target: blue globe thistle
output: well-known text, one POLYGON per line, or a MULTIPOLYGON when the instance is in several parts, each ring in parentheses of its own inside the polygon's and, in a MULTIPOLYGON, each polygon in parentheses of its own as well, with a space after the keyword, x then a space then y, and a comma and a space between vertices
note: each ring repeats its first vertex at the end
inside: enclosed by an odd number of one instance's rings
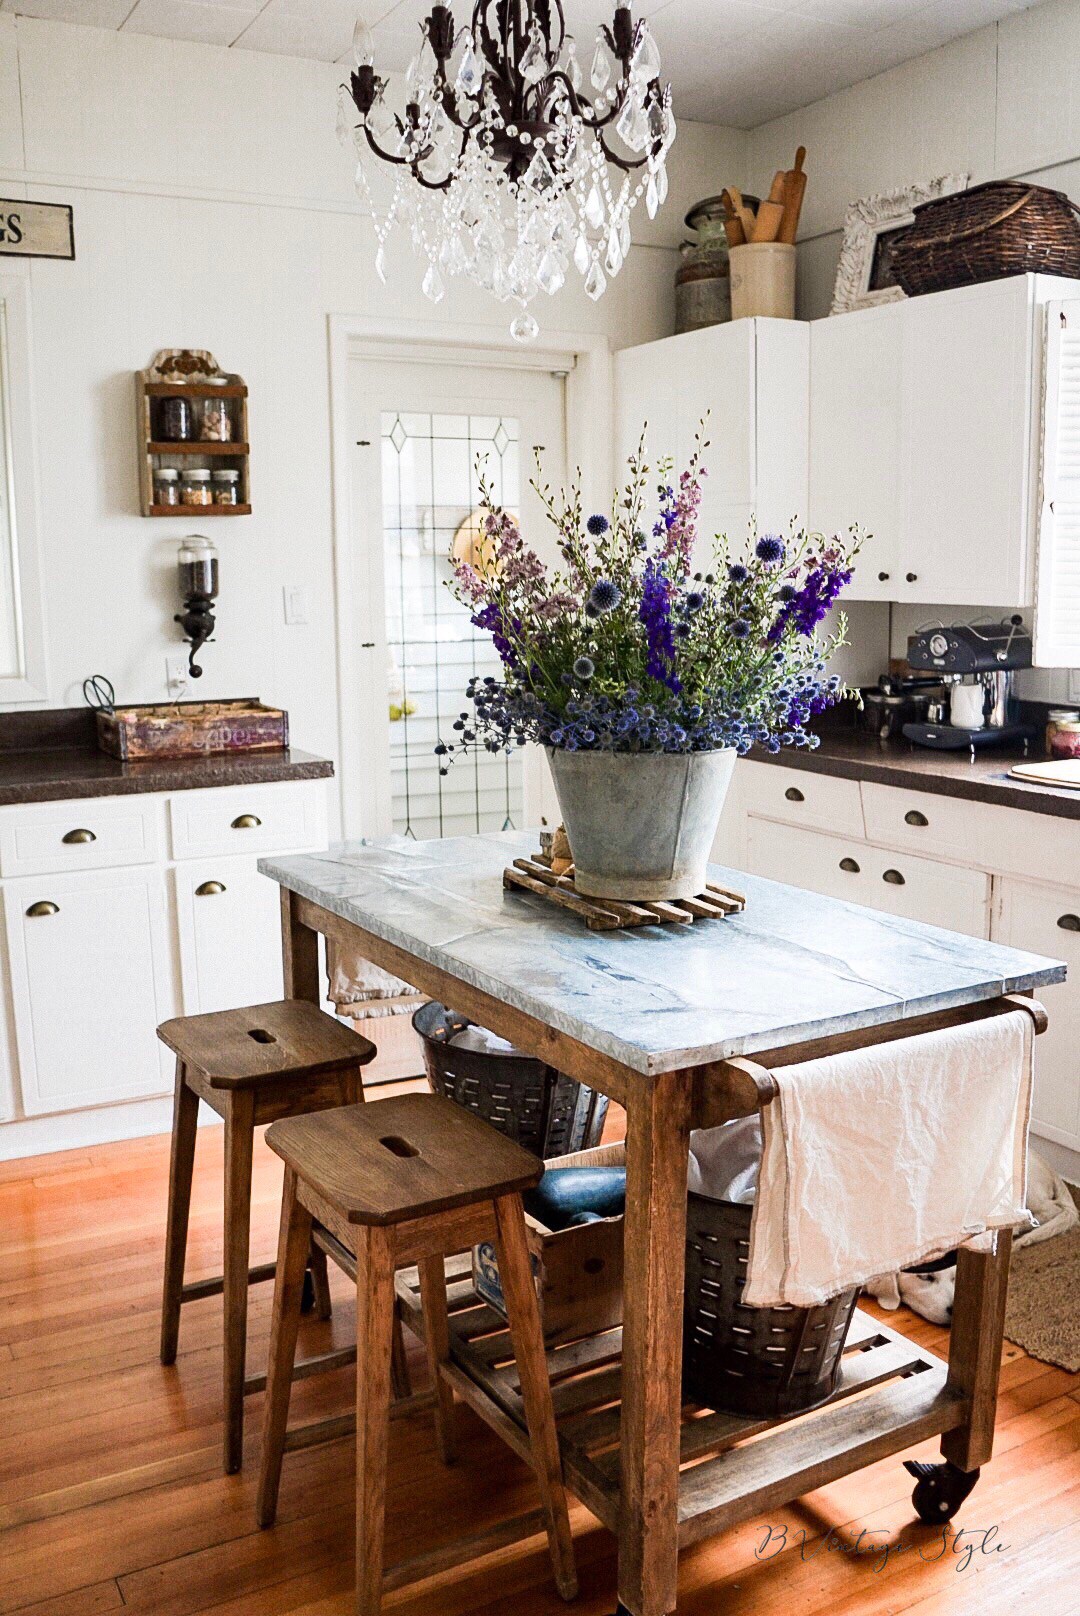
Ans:
POLYGON ((768 565, 777 564, 784 559, 785 549, 784 543, 778 536, 766 534, 761 536, 756 543, 755 552, 759 559, 768 565))
POLYGON ((675 627, 674 632, 677 638, 684 640, 689 638, 691 633, 691 626, 687 621, 681 621, 675 627))
POLYGON ((597 538, 603 535, 609 528, 608 519, 602 514, 593 514, 587 520, 586 527, 590 535, 597 538))
POLYGON ((778 592, 778 598, 782 603, 787 603, 793 600, 796 595, 796 591, 793 585, 788 583, 781 586, 778 592))
POLYGON ((748 569, 741 563, 733 563, 728 566, 728 576, 731 583, 738 584, 744 583, 748 579, 749 575, 748 569))
POLYGON ((695 613, 699 611, 704 604, 704 594, 700 591, 694 590, 688 592, 685 597, 684 603, 687 613, 695 613))
POLYGON ((750 635, 750 625, 748 621, 741 618, 737 618, 730 623, 730 631, 733 637, 738 640, 744 640, 750 635))
POLYGON ((585 615, 591 619, 597 619, 600 615, 600 609, 590 600, 586 600, 585 609, 585 615))
POLYGON ((596 580, 591 589, 588 602, 600 613, 608 612, 616 608, 622 598, 621 592, 616 584, 609 580, 601 578, 596 580))
POLYGON ((583 655, 578 657, 573 664, 573 674, 579 681, 586 681, 592 678, 595 672, 595 666, 591 658, 583 655))

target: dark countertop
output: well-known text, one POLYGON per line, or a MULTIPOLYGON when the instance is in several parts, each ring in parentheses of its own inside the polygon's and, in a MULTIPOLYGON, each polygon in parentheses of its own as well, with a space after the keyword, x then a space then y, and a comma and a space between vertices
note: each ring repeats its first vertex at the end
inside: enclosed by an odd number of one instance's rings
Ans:
POLYGON ((987 803, 1070 819, 1080 819, 1080 791, 1037 785, 1010 778, 1007 770, 1015 763, 1046 761, 1041 746, 1033 745, 1026 758, 1021 748, 1008 746, 977 752, 973 762, 968 752, 946 752, 913 745, 903 740, 883 741, 840 726, 821 729, 821 746, 812 752, 789 748, 774 756, 756 749, 749 754, 752 761, 987 803))
POLYGON ((236 753, 124 763, 96 749, 94 715, 84 708, 0 714, 0 805, 27 804, 49 801, 327 778, 334 774, 332 761, 298 750, 236 753))

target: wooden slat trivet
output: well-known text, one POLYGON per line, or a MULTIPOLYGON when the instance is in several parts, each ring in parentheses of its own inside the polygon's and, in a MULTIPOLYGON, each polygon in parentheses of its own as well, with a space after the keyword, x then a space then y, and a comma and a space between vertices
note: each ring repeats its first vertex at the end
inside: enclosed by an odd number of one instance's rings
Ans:
POLYGON ((721 918, 741 912, 745 907, 745 898, 740 894, 710 882, 703 893, 687 899, 667 902, 635 901, 588 897, 575 891, 572 866, 564 874, 556 875, 550 866, 550 857, 542 852, 532 858, 518 858, 503 874, 504 888, 530 891, 581 916, 589 930, 610 930, 653 924, 691 925, 696 919, 721 918))

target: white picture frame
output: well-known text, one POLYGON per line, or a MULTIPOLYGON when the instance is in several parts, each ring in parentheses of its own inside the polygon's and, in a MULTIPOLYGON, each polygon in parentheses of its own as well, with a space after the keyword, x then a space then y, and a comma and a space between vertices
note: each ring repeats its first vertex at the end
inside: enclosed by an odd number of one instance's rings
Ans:
POLYGON ((904 299, 905 295, 899 285, 873 289, 870 285, 879 238, 912 222, 916 205, 964 190, 970 180, 970 175, 954 173, 863 198, 849 205, 845 219, 843 239, 837 271, 830 314, 834 315, 904 299))

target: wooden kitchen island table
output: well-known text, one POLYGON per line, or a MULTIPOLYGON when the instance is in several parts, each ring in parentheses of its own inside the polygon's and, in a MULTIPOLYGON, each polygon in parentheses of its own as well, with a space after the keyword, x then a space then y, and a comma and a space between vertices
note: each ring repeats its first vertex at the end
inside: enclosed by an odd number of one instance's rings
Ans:
MULTIPOLYGON (((838 1390, 828 1407, 743 1443, 770 1423, 683 1408, 681 1366, 688 1132, 748 1113, 771 1096, 770 1067, 900 1036, 1003 1009, 1002 998, 1063 979, 1064 967, 1053 961, 719 868, 713 878, 746 893, 746 912, 726 919, 596 933, 537 896, 503 890, 502 870, 536 847, 536 835, 518 832, 425 842, 401 840, 263 860, 259 868, 282 885, 286 993, 320 1002, 317 933, 343 944, 624 1106, 627 1114, 623 1327, 548 1353, 567 1486, 618 1536, 618 1600, 632 1616, 667 1616, 676 1608, 678 1548, 940 1432, 946 1458, 968 1472, 990 1457, 1010 1239, 999 1236, 996 1252, 960 1252, 949 1364, 856 1314, 838 1390)), ((450 1380, 460 1394, 520 1452, 528 1453, 511 1355, 467 1284, 452 1289, 450 1380)))

